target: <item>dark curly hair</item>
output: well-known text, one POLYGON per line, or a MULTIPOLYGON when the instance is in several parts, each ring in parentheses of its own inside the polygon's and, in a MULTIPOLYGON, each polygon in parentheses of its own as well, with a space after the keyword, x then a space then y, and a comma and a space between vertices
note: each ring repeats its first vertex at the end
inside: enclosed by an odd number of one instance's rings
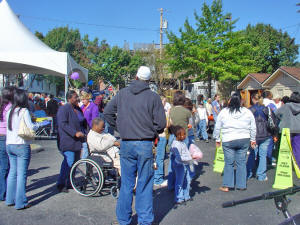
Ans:
POLYGON ((8 87, 6 87, 2 89, 2 91, 0 101, 0 121, 3 121, 4 117, 3 119, 3 112, 5 108, 8 103, 12 103, 13 104, 14 93, 16 88, 12 86, 8 87))
POLYGON ((175 106, 179 105, 183 106, 185 102, 185 95, 184 93, 180 91, 176 91, 174 94, 173 105, 175 106))

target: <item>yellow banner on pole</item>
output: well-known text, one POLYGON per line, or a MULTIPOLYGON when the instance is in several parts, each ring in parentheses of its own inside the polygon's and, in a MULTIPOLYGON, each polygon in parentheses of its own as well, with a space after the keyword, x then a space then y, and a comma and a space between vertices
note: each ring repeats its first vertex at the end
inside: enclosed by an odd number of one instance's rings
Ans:
POLYGON ((220 147, 216 148, 216 151, 214 163, 213 171, 219 173, 223 173, 224 167, 224 154, 223 150, 222 145, 220 147))
POLYGON ((285 189, 291 187, 293 187, 292 166, 292 154, 290 146, 290 133, 289 128, 282 128, 282 133, 280 145, 278 159, 276 170, 275 181, 273 185, 273 188, 278 189, 285 189))

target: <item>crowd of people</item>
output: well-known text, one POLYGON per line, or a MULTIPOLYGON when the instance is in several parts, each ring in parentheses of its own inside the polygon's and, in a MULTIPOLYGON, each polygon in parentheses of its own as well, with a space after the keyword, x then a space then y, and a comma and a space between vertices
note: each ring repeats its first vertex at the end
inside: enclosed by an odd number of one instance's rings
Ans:
POLYGON ((247 108, 239 93, 232 93, 229 100, 221 100, 221 96, 217 93, 213 99, 205 99, 203 95, 199 95, 195 104, 181 90, 174 93, 172 105, 167 101, 166 96, 155 93, 148 87, 151 74, 149 67, 141 66, 137 72, 136 79, 127 87, 122 89, 105 105, 105 93, 103 92, 93 100, 92 92, 86 87, 77 92, 72 89, 66 93, 67 104, 60 105, 53 96, 27 94, 22 90, 12 87, 3 88, 0 104, 0 200, 5 201, 7 206, 14 206, 18 210, 31 207, 26 197, 26 188, 27 172, 30 160, 30 140, 19 136, 19 127, 23 120, 29 129, 37 130, 41 124, 33 122, 36 118, 49 116, 55 118, 57 126, 57 145, 63 158, 56 186, 58 191, 67 193, 71 187, 70 178, 70 170, 74 163, 81 158, 87 158, 90 154, 107 153, 109 157, 103 159, 112 161, 121 176, 121 187, 116 209, 119 224, 131 224, 133 194, 136 193, 136 209, 139 224, 150 224, 154 221, 152 192, 154 187, 159 188, 167 187, 170 191, 174 191, 175 206, 184 205, 192 199, 189 193, 192 179, 195 175, 195 166, 202 157, 202 151, 195 145, 196 141, 203 141, 205 147, 211 138, 215 139, 216 147, 222 146, 225 163, 223 181, 220 191, 247 190, 247 179, 256 178, 260 181, 268 180, 267 165, 276 163, 282 128, 289 128, 291 133, 291 143, 296 161, 300 167, 300 92, 293 92, 290 97, 274 98, 270 91, 264 91, 261 95, 255 92, 251 97, 251 107, 247 108), (168 174, 164 174, 164 162, 169 148, 168 174), (210 139, 208 132, 213 125, 213 134, 210 139), (114 131, 119 132, 119 138, 114 137, 114 131))

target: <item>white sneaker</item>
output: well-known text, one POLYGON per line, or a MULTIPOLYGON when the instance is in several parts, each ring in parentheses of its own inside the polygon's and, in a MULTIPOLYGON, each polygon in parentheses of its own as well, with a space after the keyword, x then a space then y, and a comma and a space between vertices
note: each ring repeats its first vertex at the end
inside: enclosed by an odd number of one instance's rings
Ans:
POLYGON ((160 188, 167 187, 168 183, 168 180, 164 180, 161 184, 155 184, 154 182, 154 187, 160 188))
POLYGON ((168 185, 168 180, 164 180, 160 185, 160 187, 167 187, 168 185))
POLYGON ((258 181, 268 181, 268 177, 265 177, 265 179, 261 180, 258 181))

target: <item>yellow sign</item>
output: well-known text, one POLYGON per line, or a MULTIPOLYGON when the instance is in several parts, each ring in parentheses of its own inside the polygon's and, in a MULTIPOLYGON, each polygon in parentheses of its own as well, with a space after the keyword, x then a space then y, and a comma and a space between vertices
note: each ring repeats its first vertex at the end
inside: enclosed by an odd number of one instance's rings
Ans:
POLYGON ((221 146, 217 148, 216 147, 216 152, 215 156, 214 165, 213 171, 218 173, 222 173, 224 169, 224 154, 222 146, 221 146))
POLYGON ((290 142, 290 133, 289 128, 283 128, 282 131, 281 141, 279 151, 278 160, 276 170, 275 181, 273 185, 273 188, 278 189, 285 189, 291 187, 293 187, 292 166, 292 154, 290 142))

